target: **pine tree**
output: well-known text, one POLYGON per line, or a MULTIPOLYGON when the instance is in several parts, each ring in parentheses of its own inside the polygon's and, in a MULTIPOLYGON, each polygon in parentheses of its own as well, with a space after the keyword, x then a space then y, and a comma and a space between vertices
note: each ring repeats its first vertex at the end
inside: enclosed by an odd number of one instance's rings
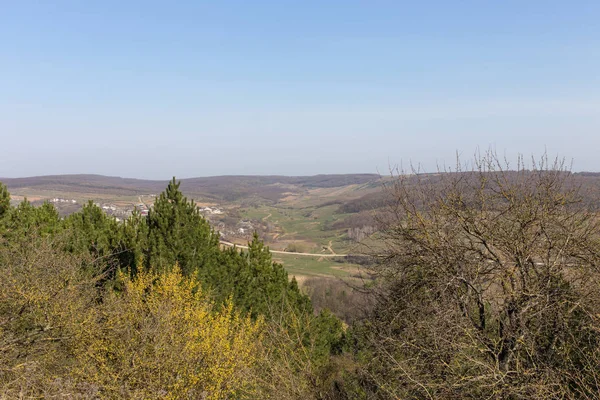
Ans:
POLYGON ((282 302, 293 308, 303 312, 312 312, 312 307, 309 299, 299 291, 294 279, 290 282, 286 271, 281 264, 273 262, 269 248, 259 239, 258 234, 254 233, 253 240, 248 245, 248 251, 245 255, 247 266, 247 283, 239 286, 236 290, 245 292, 245 306, 260 314, 271 315, 280 311, 282 302))
POLYGON ((0 219, 2 219, 9 212, 10 208, 10 195, 8 190, 6 186, 0 182, 0 219))
POLYGON ((40 229, 40 233, 45 234, 51 234, 55 232, 60 229, 60 216, 57 210, 54 205, 46 201, 40 207, 35 208, 35 222, 36 226, 40 229))
POLYGON ((131 276, 135 276, 139 271, 140 263, 143 259, 144 252, 147 246, 148 240, 148 227, 146 223, 146 219, 135 209, 131 216, 124 221, 119 226, 120 250, 117 255, 121 269, 128 270, 131 276))
POLYGON ((4 231, 3 236, 10 241, 14 242, 25 239, 30 231, 35 228, 35 208, 25 197, 11 212, 6 214, 6 218, 3 219, 4 231))
POLYGON ((211 286, 213 297, 220 302, 226 301, 229 296, 233 297, 234 304, 240 309, 249 313, 253 316, 264 315, 270 318, 277 318, 281 312, 286 312, 291 309, 301 313, 312 313, 312 306, 309 298, 300 292, 295 279, 289 281, 287 273, 281 264, 273 262, 271 253, 255 232, 253 239, 248 245, 248 250, 240 252, 237 248, 229 248, 222 251, 217 268, 206 270, 200 279, 211 286))
POLYGON ((274 263, 269 250, 256 234, 248 246, 248 250, 240 253, 236 248, 220 250, 218 236, 201 214, 193 201, 188 201, 179 189, 180 183, 173 178, 164 192, 160 194, 147 218, 148 238, 144 261, 147 268, 154 270, 168 270, 178 264, 184 275, 197 277, 210 292, 215 301, 224 303, 231 296, 237 308, 253 315, 272 315, 276 312, 281 312, 283 303, 286 309, 290 307, 302 312, 313 312, 309 298, 300 292, 295 280, 289 281, 287 273, 281 264, 274 263))
POLYGON ((104 256, 111 253, 112 235, 115 230, 115 222, 104 213, 101 208, 96 205, 90 200, 79 212, 70 215, 66 220, 66 224, 72 236, 70 242, 71 250, 80 251, 89 251, 93 256, 98 257, 104 256))
POLYGON ((164 192, 160 194, 147 218, 148 232, 148 244, 145 261, 148 268, 162 270, 167 270, 171 268, 177 263, 180 267, 183 274, 189 276, 199 273, 200 270, 214 267, 219 255, 219 244, 218 237, 201 214, 193 200, 188 201, 179 189, 180 184, 174 177, 164 192))
POLYGON ((52 204, 48 203, 44 203, 41 207, 35 207, 25 198, 16 208, 10 208, 0 220, 0 232, 6 244, 21 245, 25 242, 30 240, 35 236, 43 236, 52 234, 60 229, 60 218, 58 213, 52 204))

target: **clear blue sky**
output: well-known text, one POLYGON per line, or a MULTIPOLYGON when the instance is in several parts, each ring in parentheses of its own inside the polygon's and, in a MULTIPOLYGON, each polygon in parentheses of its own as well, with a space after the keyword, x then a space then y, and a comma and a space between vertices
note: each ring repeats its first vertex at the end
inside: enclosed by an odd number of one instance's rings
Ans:
POLYGON ((229 174, 274 174, 297 175, 324 173, 385 172, 390 164, 420 162, 426 170, 434 170, 436 163, 452 163, 457 151, 467 158, 478 148, 494 147, 507 155, 547 152, 574 160, 574 170, 600 170, 600 1, 531 1, 238 1, 0 1, 0 176, 10 177, 67 173, 91 173, 146 178, 190 177, 229 174))

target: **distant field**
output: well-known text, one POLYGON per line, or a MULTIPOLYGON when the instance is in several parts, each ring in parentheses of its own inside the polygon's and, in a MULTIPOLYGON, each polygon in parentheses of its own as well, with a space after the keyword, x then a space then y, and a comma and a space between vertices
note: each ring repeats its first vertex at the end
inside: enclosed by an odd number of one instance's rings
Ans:
POLYGON ((274 260, 282 264, 286 269, 290 275, 297 276, 326 276, 347 277, 356 274, 357 269, 359 266, 353 264, 339 263, 327 258, 295 256, 292 252, 290 255, 277 254, 273 256, 274 260))
POLYGON ((240 210, 240 214, 245 218, 265 221, 265 218, 277 228, 274 232, 265 236, 273 249, 283 250, 291 243, 299 244, 304 252, 319 253, 331 253, 328 249, 330 245, 334 253, 346 253, 352 245, 345 237, 345 230, 331 228, 332 223, 346 217, 346 214, 336 214, 339 205, 331 205, 319 208, 315 207, 297 208, 265 205, 259 207, 240 210))
MULTIPOLYGON (((347 187, 311 190, 299 196, 291 196, 273 204, 265 204, 239 209, 242 218, 259 221, 268 221, 272 226, 272 230, 262 235, 267 243, 273 250, 284 250, 292 246, 296 252, 305 252, 319 254, 345 254, 357 252, 357 243, 351 240, 347 234, 347 228, 336 228, 336 223, 344 220, 353 214, 340 212, 340 206, 350 200, 357 199, 379 190, 379 188, 365 188, 358 185, 347 187)), ((345 277, 357 270, 357 265, 336 262, 329 258, 295 256, 291 252, 290 255, 275 255, 274 257, 286 267, 290 274, 298 276, 334 276, 345 277)))

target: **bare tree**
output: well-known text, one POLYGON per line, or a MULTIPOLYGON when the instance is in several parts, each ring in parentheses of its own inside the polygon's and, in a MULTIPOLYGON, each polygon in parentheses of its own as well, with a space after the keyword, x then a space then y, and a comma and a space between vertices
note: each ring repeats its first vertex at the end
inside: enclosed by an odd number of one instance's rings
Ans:
POLYGON ((581 190, 573 183, 572 174, 560 159, 551 161, 545 156, 527 166, 522 157, 514 168, 492 152, 476 157, 472 166, 434 174, 397 174, 386 190, 393 202, 379 218, 383 247, 373 251, 382 261, 372 267, 379 283, 374 293, 379 301, 364 331, 368 342, 371 361, 364 371, 365 379, 372 383, 371 390, 382 397, 405 398, 484 398, 545 399, 554 398, 591 399, 600 397, 600 285, 600 257, 598 216, 581 204, 581 190))

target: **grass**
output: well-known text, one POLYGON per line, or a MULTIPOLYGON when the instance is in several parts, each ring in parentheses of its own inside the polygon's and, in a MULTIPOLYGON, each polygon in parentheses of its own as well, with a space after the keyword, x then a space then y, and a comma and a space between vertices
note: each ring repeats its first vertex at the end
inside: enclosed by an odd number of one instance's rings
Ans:
MULTIPOLYGON (((349 247, 349 243, 343 239, 346 230, 337 230, 329 228, 333 222, 345 217, 345 214, 337 214, 338 204, 334 204, 321 207, 316 206, 302 207, 294 207, 282 205, 266 205, 239 210, 244 218, 256 220, 267 220, 275 225, 282 231, 277 240, 287 242, 300 241, 309 244, 306 251, 318 253, 331 242, 332 248, 335 252, 343 254, 349 247)), ((274 248, 278 247, 273 243, 269 243, 274 248)))
MULTIPOLYGON (((279 249, 290 243, 296 243, 302 246, 304 252, 315 253, 321 253, 330 243, 332 248, 337 254, 345 254, 353 248, 353 244, 345 238, 345 229, 337 230, 330 227, 335 221, 345 218, 347 214, 337 214, 339 204, 332 204, 321 206, 313 199, 312 204, 307 206, 303 203, 295 202, 291 204, 281 203, 274 205, 264 205, 239 210, 243 218, 255 220, 267 220, 272 223, 281 231, 276 243, 267 243, 272 249, 279 249)), ((274 260, 283 264, 290 275, 305 277, 314 276, 333 276, 346 277, 358 267, 356 265, 339 263, 330 258, 300 256, 291 254, 274 254, 274 260)))
POLYGON ((291 253, 289 255, 285 254, 275 254, 273 257, 274 261, 281 263, 291 276, 329 276, 346 277, 350 275, 358 266, 351 264, 338 263, 329 258, 323 258, 302 256, 298 256, 291 253))

